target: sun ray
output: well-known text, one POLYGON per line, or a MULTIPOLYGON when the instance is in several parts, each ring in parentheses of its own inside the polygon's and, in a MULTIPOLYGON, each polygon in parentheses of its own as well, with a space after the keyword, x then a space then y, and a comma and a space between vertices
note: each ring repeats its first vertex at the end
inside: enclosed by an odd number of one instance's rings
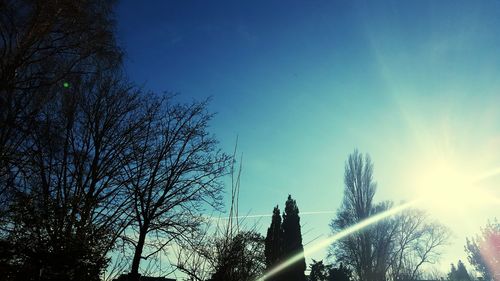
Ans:
POLYGON ((400 205, 378 214, 370 217, 333 235, 314 244, 309 247, 305 248, 303 254, 302 252, 295 255, 280 263, 266 273, 262 276, 255 280, 257 281, 263 281, 290 266, 301 259, 304 255, 306 256, 316 252, 329 246, 334 242, 345 237, 354 233, 364 228, 380 221, 396 214, 416 204, 419 200, 416 200, 406 203, 400 205))
POLYGON ((500 174, 500 167, 498 167, 493 169, 492 169, 485 172, 478 176, 474 179, 474 182, 479 182, 498 175, 500 174))

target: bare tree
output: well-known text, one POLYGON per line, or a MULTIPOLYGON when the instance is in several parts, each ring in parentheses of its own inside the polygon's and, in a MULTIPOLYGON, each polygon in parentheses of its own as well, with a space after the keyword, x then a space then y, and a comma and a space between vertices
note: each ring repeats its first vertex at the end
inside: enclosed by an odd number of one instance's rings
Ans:
POLYGON ((211 235, 212 234, 211 229, 212 225, 210 221, 206 221, 205 228, 194 234, 192 239, 188 239, 176 247, 176 260, 175 267, 188 276, 188 280, 197 281, 201 281, 208 280, 212 275, 214 271, 213 252, 207 249, 214 247, 211 235))
POLYGON ((194 102, 190 104, 174 104, 171 99, 158 99, 148 105, 149 121, 145 124, 146 128, 131 156, 132 161, 125 166, 127 177, 127 189, 132 199, 133 223, 131 230, 136 233, 136 237, 130 236, 126 238, 133 245, 134 253, 131 268, 131 277, 138 277, 140 261, 152 257, 174 240, 181 240, 200 226, 201 220, 199 213, 208 206, 218 208, 221 202, 222 183, 218 180, 226 173, 230 158, 217 148, 218 141, 207 132, 208 124, 213 115, 206 112, 207 102, 194 102), (145 248, 151 251, 144 252, 145 248))
POLYGON ((253 231, 241 231, 227 244, 222 244, 222 241, 216 241, 217 253, 218 253, 217 257, 215 270, 211 280, 216 281, 235 281, 239 280, 246 281, 252 281, 265 271, 264 242, 264 237, 261 235, 253 231))
POLYGON ((11 192, 15 188, 17 177, 21 174, 19 166, 25 164, 25 149, 30 143, 29 135, 36 123, 37 119, 46 105, 56 101, 53 93, 55 89, 63 90, 65 85, 69 87, 85 73, 95 72, 96 65, 106 69, 119 65, 121 54, 115 43, 113 32, 114 27, 111 10, 114 5, 113 1, 86 0, 82 1, 61 0, 31 1, 0 0, 0 207, 0 218, 4 218, 8 208, 11 192))
POLYGON ((450 231, 441 224, 430 220, 428 216, 424 211, 417 209, 409 209, 394 217, 394 227, 395 231, 394 247, 388 267, 392 280, 415 280, 424 273, 422 271, 422 266, 426 264, 432 264, 438 261, 443 247, 448 243, 450 236, 450 231))
MULTIPOLYGON (((421 273, 422 265, 435 262, 439 256, 441 248, 447 243, 450 233, 445 227, 435 222, 430 222, 425 212, 415 209, 409 209, 398 215, 388 218, 334 243, 330 249, 329 255, 353 269, 354 277, 360 280, 377 281, 389 279, 396 280, 402 279, 415 280, 421 273)), ((343 202, 335 218, 330 225, 334 232, 338 232, 371 216, 392 208, 393 203, 389 201, 375 204, 373 200, 376 188, 372 179, 373 165, 368 155, 364 157, 357 150, 347 158, 344 181, 345 185, 343 202)))
MULTIPOLYGON (((368 155, 364 156, 356 150, 349 156, 345 166, 344 181, 345 185, 343 201, 336 218, 332 221, 330 225, 333 231, 339 231, 363 220, 374 214, 377 209, 373 203, 373 199, 376 189, 376 184, 373 180, 373 165, 368 155)), ((378 272, 374 271, 379 267, 374 263, 376 257, 382 258, 374 238, 375 234, 373 228, 369 228, 345 238, 334 244, 330 251, 330 255, 334 255, 338 261, 350 266, 359 280, 373 281, 377 280, 375 276, 378 272)))
POLYGON ((248 281, 255 280, 257 277, 262 275, 265 270, 264 241, 264 237, 254 230, 247 231, 242 230, 235 234, 233 238, 228 240, 224 232, 217 232, 208 236, 196 247, 191 246, 180 249, 178 259, 177 268, 184 273, 189 276, 190 280, 237 281, 237 280, 248 281))
POLYGON ((19 254, 16 261, 23 272, 46 278, 57 278, 97 280, 108 262, 107 253, 112 249, 117 238, 130 221, 126 216, 129 195, 125 192, 126 180, 123 166, 130 158, 131 149, 146 119, 142 113, 142 103, 139 93, 135 91, 117 75, 107 72, 83 76, 73 84, 71 91, 55 91, 50 103, 45 104, 36 118, 25 148, 24 165, 19 166, 20 173, 12 199, 7 239, 11 241, 19 254))
POLYGON ((245 223, 245 218, 240 218, 238 214, 238 202, 242 164, 241 159, 238 170, 236 167, 236 156, 237 146, 235 146, 230 169, 231 179, 231 188, 229 213, 227 218, 216 218, 212 217, 206 220, 206 226, 196 239, 190 240, 189 244, 185 244, 178 250, 177 268, 188 276, 192 280, 223 280, 228 281, 235 280, 253 280, 262 275, 265 270, 264 239, 256 230, 256 225, 247 227, 245 223))

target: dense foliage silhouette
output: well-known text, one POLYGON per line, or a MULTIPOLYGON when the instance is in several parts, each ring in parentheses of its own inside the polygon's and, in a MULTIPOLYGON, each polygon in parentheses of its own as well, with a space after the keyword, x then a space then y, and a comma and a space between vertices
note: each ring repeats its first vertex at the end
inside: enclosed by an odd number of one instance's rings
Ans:
MULTIPOLYGON (((281 222, 280 211, 277 205, 274 209, 271 224, 268 229, 265 243, 266 265, 268 270, 290 258, 295 255, 303 255, 303 250, 299 211, 296 201, 289 195, 285 204, 285 210, 283 214, 283 220, 281 222)), ((304 272, 306 268, 305 259, 303 256, 301 259, 269 278, 271 280, 305 280, 304 272)))

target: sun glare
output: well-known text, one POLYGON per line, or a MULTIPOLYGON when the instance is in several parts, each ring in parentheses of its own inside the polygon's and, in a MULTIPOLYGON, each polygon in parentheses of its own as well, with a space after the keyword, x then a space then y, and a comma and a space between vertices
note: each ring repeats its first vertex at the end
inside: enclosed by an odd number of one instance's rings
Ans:
POLYGON ((491 201, 491 197, 480 187, 479 182, 474 174, 453 164, 455 162, 445 159, 436 159, 433 161, 429 161, 427 166, 420 171, 415 182, 415 189, 421 206, 435 213, 444 214, 456 213, 467 208, 473 207, 491 201))

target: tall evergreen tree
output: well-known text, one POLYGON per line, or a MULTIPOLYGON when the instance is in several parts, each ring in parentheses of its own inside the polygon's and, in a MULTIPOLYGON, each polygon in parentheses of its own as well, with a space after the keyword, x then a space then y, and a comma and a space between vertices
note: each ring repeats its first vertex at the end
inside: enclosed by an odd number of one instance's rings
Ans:
POLYGON ((304 272, 306 268, 305 258, 303 256, 303 249, 300 224, 299 209, 296 203, 296 201, 291 198, 290 194, 285 204, 285 210, 283 216, 283 222, 282 226, 283 230, 283 242, 284 260, 297 254, 302 255, 301 259, 294 263, 284 270, 284 276, 286 281, 305 281, 305 276, 304 272))
POLYGON ((454 280, 456 276, 457 272, 457 270, 454 264, 452 262, 451 264, 450 273, 449 271, 447 278, 448 276, 448 280, 454 280))
POLYGON ((448 279, 452 281, 471 281, 471 278, 465 266, 461 260, 459 260, 456 267, 452 263, 451 265, 451 269, 449 274, 448 275, 448 279))
MULTIPOLYGON (((274 266, 282 259, 283 253, 283 231, 282 227, 281 214, 280 210, 278 206, 276 206, 273 211, 273 214, 271 224, 267 231, 267 235, 265 241, 265 250, 266 266, 267 270, 271 269, 274 266)), ((279 280, 279 276, 276 276, 271 278, 275 281, 279 280)))

